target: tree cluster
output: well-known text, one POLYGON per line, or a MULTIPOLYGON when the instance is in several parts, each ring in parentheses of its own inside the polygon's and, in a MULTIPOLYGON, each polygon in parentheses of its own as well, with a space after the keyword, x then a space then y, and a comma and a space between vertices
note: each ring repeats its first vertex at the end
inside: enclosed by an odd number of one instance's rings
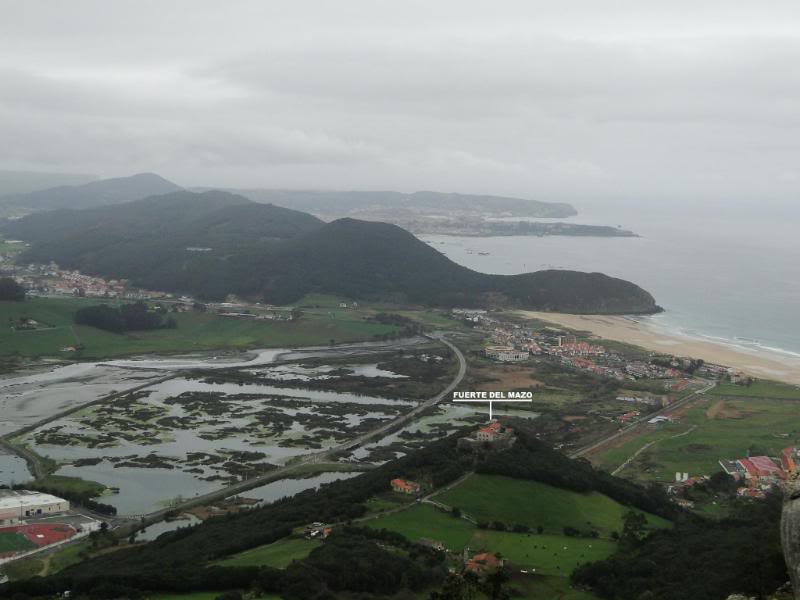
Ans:
POLYGON ((21 286, 12 278, 5 277, 0 279, 0 301, 9 301, 20 302, 25 300, 26 294, 25 289, 21 286))
POLYGON ((591 588, 599 597, 617 600, 721 600, 734 593, 762 598, 773 592, 786 582, 788 577, 781 550, 779 528, 782 498, 772 494, 765 502, 743 504, 730 518, 715 520, 688 516, 679 520, 674 527, 658 530, 645 537, 635 519, 627 516, 617 552, 608 559, 579 567, 572 575, 573 583, 591 588))
POLYGON ((76 311, 74 320, 76 324, 87 325, 115 333, 123 333, 129 331, 139 331, 161 329, 174 329, 178 325, 173 317, 164 317, 157 311, 149 311, 146 304, 142 302, 125 304, 117 308, 104 304, 97 305, 81 308, 76 311))

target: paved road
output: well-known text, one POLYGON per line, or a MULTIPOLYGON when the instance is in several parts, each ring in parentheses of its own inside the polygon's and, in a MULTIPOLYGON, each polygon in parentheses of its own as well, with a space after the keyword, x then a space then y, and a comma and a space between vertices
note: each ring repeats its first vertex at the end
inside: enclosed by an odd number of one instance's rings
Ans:
POLYGON ((458 372, 448 386, 440 393, 422 402, 412 410, 399 416, 395 419, 353 439, 326 450, 301 457, 290 465, 275 469, 264 475, 230 485, 212 492, 194 497, 180 504, 145 515, 136 515, 137 520, 144 519, 144 524, 150 524, 163 520, 167 513, 184 510, 196 506, 211 503, 286 477, 299 467, 309 464, 316 464, 330 461, 335 454, 353 449, 373 439, 378 439, 410 422, 441 401, 451 396, 452 392, 462 381, 467 369, 467 364, 463 354, 457 347, 442 336, 431 336, 431 338, 443 343, 454 353, 459 363, 458 372))
POLYGON ((600 440, 582 448, 570 454, 570 458, 577 458, 589 453, 633 431, 638 427, 656 416, 663 415, 667 415, 677 409, 700 396, 716 386, 716 380, 708 383, 705 387, 694 392, 670 405, 655 412, 646 415, 633 422, 628 426, 600 440))

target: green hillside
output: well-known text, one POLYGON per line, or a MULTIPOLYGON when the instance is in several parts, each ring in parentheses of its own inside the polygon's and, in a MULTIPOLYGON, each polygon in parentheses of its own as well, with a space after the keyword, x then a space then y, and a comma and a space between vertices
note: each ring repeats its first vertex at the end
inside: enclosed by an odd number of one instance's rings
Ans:
MULTIPOLYGON (((489 523, 499 521, 509 526, 521 524, 535 529, 541 525, 548 534, 561 534, 564 527, 572 527, 579 530, 596 529, 602 537, 608 537, 612 532, 622 530, 623 516, 630 509, 596 491, 583 494, 533 481, 516 480, 507 477, 475 474, 456 487, 436 496, 435 500, 450 506, 455 506, 477 520, 489 523)), ((649 514, 648 521, 654 526, 667 526, 669 521, 649 514)))

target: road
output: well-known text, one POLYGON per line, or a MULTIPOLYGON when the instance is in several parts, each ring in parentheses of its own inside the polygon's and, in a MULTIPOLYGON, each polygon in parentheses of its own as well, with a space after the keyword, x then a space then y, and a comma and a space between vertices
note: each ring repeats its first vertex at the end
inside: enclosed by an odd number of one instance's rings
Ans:
POLYGON ((304 456, 289 465, 275 469, 264 475, 229 485, 221 489, 191 498, 182 503, 144 515, 136 515, 136 523, 129 528, 121 527, 125 531, 162 521, 168 513, 179 512, 195 506, 212 503, 286 477, 303 465, 328 462, 338 453, 351 450, 371 440, 380 438, 412 421, 429 409, 450 396, 466 375, 467 365, 464 355, 456 346, 442 336, 431 336, 431 338, 444 344, 453 352, 459 363, 458 372, 444 390, 421 403, 410 411, 358 437, 323 451, 304 456))
POLYGON ((600 440, 582 448, 570 454, 570 458, 578 458, 596 450, 625 435, 630 433, 650 419, 660 415, 667 415, 675 410, 688 403, 710 390, 716 386, 716 381, 712 381, 702 388, 692 393, 670 405, 652 413, 650 413, 636 420, 626 427, 600 440))

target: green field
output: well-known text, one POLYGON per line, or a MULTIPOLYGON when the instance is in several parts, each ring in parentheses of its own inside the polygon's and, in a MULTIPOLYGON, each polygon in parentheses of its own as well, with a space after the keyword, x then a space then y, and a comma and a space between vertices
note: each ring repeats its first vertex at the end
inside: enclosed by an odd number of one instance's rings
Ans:
POLYGON ((515 569, 524 569, 543 575, 567 576, 580 564, 604 559, 614 552, 617 543, 608 540, 584 538, 571 538, 559 535, 522 534, 484 530, 476 532, 470 542, 470 547, 476 549, 486 548, 498 553, 513 564, 515 569))
MULTIPOLYGON (((639 448, 651 441, 656 442, 641 453, 620 475, 643 481, 672 481, 676 472, 688 472, 690 476, 709 475, 721 470, 719 459, 734 459, 753 454, 765 454, 776 457, 784 447, 795 445, 800 441, 800 407, 795 400, 780 400, 763 397, 748 398, 726 393, 707 396, 695 402, 677 423, 667 425, 657 430, 649 430, 618 448, 611 449, 598 458, 599 465, 610 470, 620 465, 639 448)), ((777 389, 766 383, 769 387, 754 390, 758 393, 767 391, 773 395, 777 389)), ((735 386, 735 391, 755 388, 757 384, 750 388, 735 386)), ((722 392, 728 392, 723 386, 722 392)))
POLYGON ((25 551, 35 548, 36 546, 20 533, 14 532, 0 532, 0 554, 15 551, 25 551))
POLYGON ((291 537, 283 539, 270 544, 258 547, 236 554, 216 563, 228 567, 263 566, 270 566, 276 568, 285 568, 294 560, 305 558, 312 550, 321 544, 317 541, 291 537))
POLYGON ((400 533, 410 540, 417 540, 421 538, 428 538, 441 541, 449 551, 460 551, 469 541, 476 530, 475 526, 468 522, 443 513, 432 506, 425 504, 417 504, 406 510, 365 522, 365 526, 378 529, 384 528, 400 533))
POLYGON ((791 400, 800 400, 800 387, 791 385, 765 381, 758 381, 749 386, 745 386, 727 383, 721 384, 717 386, 708 392, 709 395, 757 398, 786 399, 791 400))
POLYGON ((536 574, 547 575, 568 576, 578 564, 603 559, 614 551, 616 544, 610 540, 568 537, 562 535, 528 534, 482 530, 463 519, 457 519, 430 506, 416 506, 404 511, 367 522, 368 527, 395 531, 412 540, 427 538, 442 541, 450 551, 460 552, 465 546, 474 551, 486 550, 499 553, 513 564, 514 569, 536 569, 536 574))
MULTIPOLYGON (((526 525, 534 529, 542 525, 546 534, 561 534, 565 525, 582 530, 594 528, 604 537, 609 537, 612 531, 621 531, 623 515, 630 509, 597 492, 582 494, 536 482, 512 479, 505 477, 475 474, 471 476, 458 486, 439 495, 434 499, 447 505, 457 507, 477 520, 486 522, 499 521, 508 526, 519 524, 526 525)), ((668 522, 651 515, 647 518, 654 526, 664 526, 668 522)))
POLYGON ((40 323, 40 328, 27 331, 15 331, 7 326, 0 327, 0 352, 4 355, 17 355, 25 357, 58 356, 66 359, 83 358, 103 358, 141 353, 258 347, 292 347, 309 345, 326 344, 332 339, 337 343, 370 340, 377 336, 397 331, 397 327, 366 321, 370 313, 363 311, 341 311, 309 310, 299 320, 290 322, 254 321, 223 317, 210 313, 178 313, 173 315, 178 322, 178 328, 123 334, 115 334, 91 327, 73 325, 73 314, 78 307, 99 303, 96 299, 74 298, 34 298, 21 302, 0 302, 0 323, 7 323, 9 319, 30 318, 40 323), (82 343, 85 349, 77 357, 75 352, 61 352, 62 348, 82 343))

